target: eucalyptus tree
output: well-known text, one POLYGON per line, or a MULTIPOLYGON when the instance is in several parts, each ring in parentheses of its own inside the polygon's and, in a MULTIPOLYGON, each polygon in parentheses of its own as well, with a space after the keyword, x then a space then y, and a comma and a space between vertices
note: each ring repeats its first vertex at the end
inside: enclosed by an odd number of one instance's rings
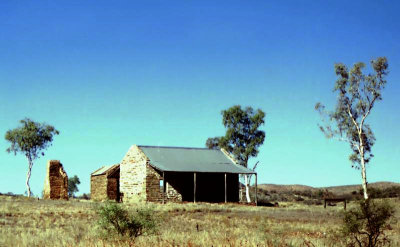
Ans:
MULTIPOLYGON (((265 137, 265 132, 259 129, 264 123, 265 113, 259 109, 254 111, 252 107, 247 107, 242 109, 240 105, 236 105, 222 111, 222 122, 226 129, 226 133, 225 136, 219 137, 209 138, 206 143, 206 147, 213 148, 218 147, 223 148, 231 154, 238 162, 241 166, 248 167, 248 162, 251 157, 256 157, 259 151, 259 147, 263 144, 265 137)), ((249 189, 249 175, 244 175, 246 190, 246 198, 248 202, 250 202, 249 189)))
POLYGON ((371 149, 374 144, 376 139, 370 126, 367 122, 367 118, 370 114, 376 102, 382 100, 382 92, 387 82, 385 77, 388 73, 388 63, 386 57, 381 57, 371 61, 373 72, 365 75, 363 71, 365 64, 361 62, 357 63, 349 70, 346 65, 341 63, 335 64, 335 72, 338 78, 335 84, 334 91, 337 95, 336 108, 332 111, 327 111, 322 103, 316 103, 315 109, 322 115, 323 124, 319 126, 322 132, 329 138, 336 138, 342 141, 348 142, 352 150, 352 152, 349 158, 352 163, 352 167, 361 170, 362 184, 364 199, 368 199, 366 166, 370 161, 373 156, 371 149))
POLYGON ((221 137, 211 137, 213 138, 209 138, 206 140, 206 144, 205 144, 207 148, 212 149, 218 149, 220 145, 221 137))
POLYGON ((30 178, 34 160, 40 157, 40 155, 44 156, 44 152, 51 144, 53 140, 53 136, 59 134, 59 131, 54 128, 53 126, 42 123, 35 122, 28 118, 24 118, 26 119, 20 120, 21 126, 11 130, 8 130, 5 135, 5 139, 11 143, 11 146, 5 150, 9 153, 15 153, 13 154, 22 153, 27 158, 28 162, 28 170, 26 180, 27 194, 30 198, 31 192, 29 182, 30 178))
POLYGON ((78 186, 80 184, 80 180, 77 175, 73 175, 75 176, 68 179, 68 196, 71 197, 75 197, 75 193, 79 191, 78 186))

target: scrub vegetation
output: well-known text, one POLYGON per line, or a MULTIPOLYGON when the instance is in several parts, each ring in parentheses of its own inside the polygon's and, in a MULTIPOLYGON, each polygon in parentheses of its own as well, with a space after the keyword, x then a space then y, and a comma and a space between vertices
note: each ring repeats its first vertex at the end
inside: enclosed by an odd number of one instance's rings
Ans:
MULTIPOLYGON (((135 238, 122 238, 117 234, 111 234, 106 238, 101 236, 102 229, 98 223, 101 218, 97 210, 108 204, 74 199, 63 201, 40 200, 19 196, 9 196, 1 195, 0 200, 0 246, 213 246, 345 246, 351 243, 351 239, 343 236, 343 220, 344 214, 343 207, 339 204, 325 209, 320 205, 306 205, 300 202, 279 202, 279 207, 258 207, 234 204, 185 203, 181 204, 169 203, 165 205, 152 203, 138 204, 119 204, 124 213, 135 214, 135 212, 152 212, 153 217, 156 221, 155 231, 145 233, 135 238)), ((391 246, 400 246, 400 198, 388 199, 396 210, 390 227, 385 232, 385 237, 391 240, 391 246)), ((357 202, 350 202, 348 206, 349 210, 358 206, 357 202)), ((144 224, 150 223, 145 219, 144 224)))

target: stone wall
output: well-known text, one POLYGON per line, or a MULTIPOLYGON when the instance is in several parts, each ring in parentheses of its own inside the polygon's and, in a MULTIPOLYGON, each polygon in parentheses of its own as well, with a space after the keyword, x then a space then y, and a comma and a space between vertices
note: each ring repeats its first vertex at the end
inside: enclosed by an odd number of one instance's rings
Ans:
POLYGON ((92 176, 91 177, 91 200, 98 201, 108 200, 107 199, 107 178, 105 173, 104 175, 92 176))
POLYGON ((120 171, 119 164, 113 166, 106 171, 102 174, 96 175, 91 175, 91 199, 96 201, 113 200, 118 201, 120 200, 119 185, 120 171))
POLYGON ((148 164, 146 164, 146 199, 147 201, 160 202, 162 201, 163 193, 161 186, 160 188, 160 183, 163 179, 162 174, 158 172, 154 169, 148 164))
MULTIPOLYGON (((163 179, 162 173, 156 170, 148 164, 147 165, 146 188, 146 201, 163 202, 163 193, 162 188, 160 184, 163 179)), ((165 179, 166 192, 164 200, 167 201, 182 202, 182 196, 171 184, 171 179, 173 179, 167 175, 171 173, 165 172, 165 179)))
POLYGON ((137 145, 133 145, 128 151, 120 163, 120 190, 123 202, 146 201, 146 179, 147 171, 146 166, 147 162, 147 158, 143 152, 139 149, 137 145))
POLYGON ((118 185, 119 187, 119 177, 110 177, 106 180, 108 181, 107 186, 107 195, 109 200, 112 200, 119 201, 119 190, 118 185))
POLYGON ((64 170, 62 165, 59 160, 50 160, 47 164, 47 169, 45 182, 43 194, 44 199, 61 199, 68 200, 68 176, 64 170))
MULTIPOLYGON (((122 160, 120 164, 120 177, 119 186, 124 202, 150 201, 157 202, 162 202, 163 196, 162 188, 160 186, 160 182, 163 178, 161 173, 153 168, 150 164, 148 159, 138 146, 133 145, 122 160)), ((168 182, 168 177, 166 183, 166 201, 182 201, 182 196, 168 182)))

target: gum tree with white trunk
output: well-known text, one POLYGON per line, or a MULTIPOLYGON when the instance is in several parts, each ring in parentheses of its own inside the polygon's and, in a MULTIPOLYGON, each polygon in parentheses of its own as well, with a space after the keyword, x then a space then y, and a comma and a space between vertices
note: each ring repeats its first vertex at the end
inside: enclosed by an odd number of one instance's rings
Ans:
POLYGON ((376 103, 382 99, 382 91, 386 84, 385 78, 388 73, 388 63, 386 57, 380 57, 371 61, 372 72, 367 74, 363 74, 363 70, 366 66, 361 62, 355 64, 350 70, 342 63, 335 64, 335 72, 338 78, 335 84, 334 91, 337 95, 336 108, 332 111, 327 111, 322 103, 316 103, 315 109, 322 115, 322 124, 319 126, 322 132, 329 138, 335 138, 341 141, 349 142, 352 152, 349 158, 352 163, 352 167, 361 170, 362 186, 365 201, 368 199, 367 178, 367 165, 373 156, 371 149, 374 144, 376 139, 370 126, 366 121, 376 103))
POLYGON ((29 198, 31 195, 31 191, 29 183, 30 178, 34 160, 40 157, 40 155, 44 156, 44 152, 51 144, 53 140, 53 136, 59 134, 59 131, 54 128, 53 126, 42 123, 35 122, 28 118, 26 118, 20 121, 21 126, 11 130, 8 130, 5 135, 5 139, 11 143, 11 146, 5 150, 9 153, 15 153, 13 154, 21 153, 27 158, 28 162, 28 170, 26 180, 27 194, 29 198))
MULTIPOLYGON (((248 168, 248 162, 251 157, 256 157, 259 151, 259 147, 263 144, 265 137, 265 132, 259 129, 264 123, 265 114, 262 110, 258 109, 255 112, 252 107, 247 107, 242 109, 240 105, 236 105, 222 111, 223 123, 226 129, 226 136, 210 138, 206 142, 206 146, 211 149, 218 148, 218 147, 223 148, 227 151, 238 161, 238 164, 248 168)), ((249 188, 251 175, 244 175, 246 191, 246 196, 247 202, 250 202, 249 188)), ((254 170, 256 166, 252 169, 254 170)))

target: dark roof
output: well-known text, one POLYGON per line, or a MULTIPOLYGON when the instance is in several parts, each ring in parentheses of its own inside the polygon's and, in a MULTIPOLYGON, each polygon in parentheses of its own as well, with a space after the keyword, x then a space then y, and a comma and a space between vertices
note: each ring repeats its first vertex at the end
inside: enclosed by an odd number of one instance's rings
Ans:
POLYGON ((161 171, 180 172, 199 172, 222 173, 249 174, 253 174, 255 172, 237 164, 222 151, 218 149, 196 148, 174 147, 146 146, 138 146, 149 159, 152 166, 161 171))

